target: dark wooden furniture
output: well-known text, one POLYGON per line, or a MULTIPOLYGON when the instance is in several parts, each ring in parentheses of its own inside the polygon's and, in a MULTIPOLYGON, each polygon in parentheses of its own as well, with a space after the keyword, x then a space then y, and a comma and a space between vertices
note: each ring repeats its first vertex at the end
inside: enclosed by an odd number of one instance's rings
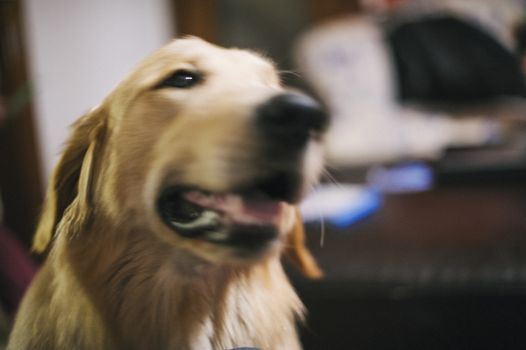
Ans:
POLYGON ((320 246, 320 226, 309 225, 309 245, 326 273, 324 280, 312 282, 307 281, 291 271, 294 282, 309 311, 307 327, 301 330, 305 349, 420 349, 518 349, 526 346, 526 235, 526 186, 516 183, 512 185, 487 185, 438 188, 424 193, 387 196, 380 211, 367 219, 346 229, 327 227, 323 247, 320 246))
POLYGON ((42 181, 35 126, 31 107, 32 95, 30 79, 28 78, 22 24, 22 14, 20 2, 13 0, 0 1, 0 108, 3 108, 3 121, 0 125, 0 191, 2 195, 4 204, 4 224, 17 233, 22 241, 28 245, 31 239, 39 212, 42 199, 42 181))

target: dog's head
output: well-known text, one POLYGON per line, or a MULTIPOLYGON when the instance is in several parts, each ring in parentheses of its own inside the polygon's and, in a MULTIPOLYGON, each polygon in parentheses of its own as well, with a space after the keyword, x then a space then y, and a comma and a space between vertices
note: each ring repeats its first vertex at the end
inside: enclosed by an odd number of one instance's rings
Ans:
POLYGON ((34 243, 36 251, 45 251, 54 234, 62 234, 64 221, 75 221, 76 228, 86 225, 98 215, 103 215, 124 228, 147 231, 164 244, 186 249, 198 257, 216 263, 249 262, 280 251, 284 246, 307 274, 313 276, 320 272, 303 245, 303 233, 295 205, 317 180, 322 167, 321 137, 327 125, 327 117, 317 102, 302 94, 284 88, 273 65, 259 55, 238 49, 224 49, 194 38, 176 40, 154 53, 126 78, 103 103, 78 121, 51 181, 44 211, 34 243))

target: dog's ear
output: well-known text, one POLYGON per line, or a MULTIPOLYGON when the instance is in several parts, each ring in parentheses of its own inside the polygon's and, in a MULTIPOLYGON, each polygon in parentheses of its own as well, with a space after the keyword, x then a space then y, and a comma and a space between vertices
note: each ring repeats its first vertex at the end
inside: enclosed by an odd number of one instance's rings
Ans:
MULTIPOLYGON (((91 208, 91 188, 93 184, 94 170, 96 161, 95 156, 100 154, 106 131, 106 119, 104 111, 99 107, 82 117, 73 125, 71 134, 58 163, 54 170, 47 188, 46 196, 40 219, 33 242, 33 251, 40 253, 44 252, 48 247, 58 229, 60 223, 66 212, 74 211, 82 214, 84 218, 88 216, 91 208), (72 208, 74 203, 77 208, 72 208)), ((77 218, 77 225, 82 224, 82 218, 77 218)))
POLYGON ((296 209, 295 222, 292 230, 288 235, 288 240, 285 252, 285 256, 289 258, 302 272, 306 276, 313 279, 321 278, 323 274, 317 263, 305 244, 305 233, 302 219, 298 209, 296 209))

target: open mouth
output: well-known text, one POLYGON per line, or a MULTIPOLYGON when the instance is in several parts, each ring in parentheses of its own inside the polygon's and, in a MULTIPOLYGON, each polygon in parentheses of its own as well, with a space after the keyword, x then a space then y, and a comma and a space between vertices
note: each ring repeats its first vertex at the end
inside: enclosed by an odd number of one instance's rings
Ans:
POLYGON ((278 235, 278 227, 284 211, 285 202, 280 199, 273 198, 263 192, 255 190, 236 193, 214 193, 194 187, 182 186, 173 186, 166 189, 162 192, 157 204, 157 209, 165 224, 181 236, 188 238, 205 240, 211 243, 233 247, 241 248, 245 251, 253 251, 263 248, 275 240, 278 235))

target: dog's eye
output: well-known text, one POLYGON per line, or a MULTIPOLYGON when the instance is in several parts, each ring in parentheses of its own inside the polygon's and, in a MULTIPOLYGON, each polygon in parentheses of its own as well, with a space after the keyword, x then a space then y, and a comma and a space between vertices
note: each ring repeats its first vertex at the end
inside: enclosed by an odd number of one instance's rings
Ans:
POLYGON ((176 88, 185 89, 190 88, 194 86, 202 80, 202 76, 199 73, 186 70, 178 70, 159 83, 155 88, 176 88))

